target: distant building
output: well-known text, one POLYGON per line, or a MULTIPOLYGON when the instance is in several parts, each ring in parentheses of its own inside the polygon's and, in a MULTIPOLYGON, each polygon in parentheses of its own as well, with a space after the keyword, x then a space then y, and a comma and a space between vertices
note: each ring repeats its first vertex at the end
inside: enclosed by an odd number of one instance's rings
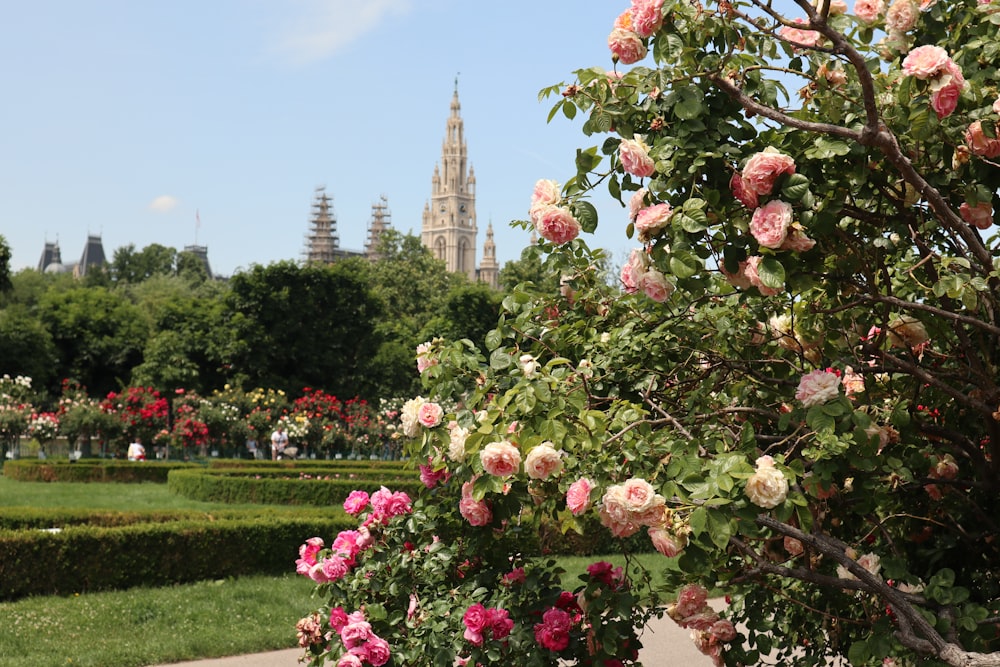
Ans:
POLYGON ((62 263, 61 252, 58 242, 46 242, 38 266, 39 272, 52 273, 70 273, 77 278, 83 277, 90 271, 103 268, 107 263, 106 257, 100 235, 89 234, 80 259, 78 263, 66 265, 62 263))
MULTIPOLYGON (((477 229, 475 205, 475 174, 469 163, 456 84, 447 121, 441 160, 434 168, 431 197, 424 207, 420 237, 422 243, 435 257, 444 261, 448 271, 465 274, 472 280, 477 280, 497 288, 499 272, 492 224, 488 224, 481 265, 476 267, 477 229)), ((379 237, 391 224, 386 195, 382 195, 379 202, 372 205, 372 215, 368 225, 367 238, 363 252, 341 249, 331 200, 322 186, 316 191, 303 254, 305 262, 331 263, 343 257, 362 256, 376 261, 379 237)))
POLYGON ((207 246, 197 245, 188 245, 183 248, 183 252, 193 254, 203 265, 207 276, 210 280, 214 278, 208 257, 208 250, 207 246))

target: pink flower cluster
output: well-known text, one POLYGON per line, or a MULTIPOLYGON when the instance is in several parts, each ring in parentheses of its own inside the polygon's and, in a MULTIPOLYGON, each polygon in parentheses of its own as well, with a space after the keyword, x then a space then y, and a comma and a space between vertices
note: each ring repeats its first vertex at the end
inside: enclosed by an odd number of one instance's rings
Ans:
POLYGON ((442 482, 446 482, 450 478, 450 474, 446 467, 436 467, 432 458, 428 456, 428 463, 419 465, 419 478, 426 488, 433 488, 442 482))
POLYGON ((651 176, 655 171, 655 164, 649 153, 649 146, 640 138, 634 139, 623 139, 619 146, 619 158, 623 168, 628 173, 641 178, 651 176))
MULTIPOLYGON (((796 169, 794 159, 770 147, 750 157, 741 172, 735 172, 729 182, 733 196, 749 209, 754 210, 750 225, 750 232, 761 246, 772 249, 804 252, 816 245, 793 220, 793 210, 790 204, 777 198, 761 206, 760 198, 771 194, 780 176, 794 174, 796 169)), ((755 264, 750 271, 757 269, 755 264)))
POLYGON ((632 64, 644 58, 648 51, 644 40, 656 33, 662 25, 663 17, 662 6, 664 0, 632 0, 631 7, 618 16, 614 23, 613 29, 608 39, 608 45, 614 57, 624 64, 632 64))
POLYGON ((536 642, 543 648, 556 652, 562 651, 568 647, 570 638, 570 632, 573 626, 573 616, 568 612, 557 607, 551 607, 543 613, 542 621, 534 626, 534 634, 536 642))
POLYGON ((492 522, 492 512, 490 504, 485 499, 477 500, 473 497, 472 493, 474 482, 474 481, 465 482, 462 487, 462 496, 459 505, 460 514, 473 526, 480 527, 488 525, 492 522))
MULTIPOLYGON (((994 222, 993 217, 994 213, 991 204, 987 202, 980 202, 974 207, 965 202, 960 205, 959 212, 963 220, 970 225, 983 230, 988 229, 994 222)), ((1000 145, 1000 140, 996 142, 1000 145)))
POLYGON ((341 607, 336 607, 330 611, 330 625, 333 631, 338 634, 346 652, 341 657, 337 663, 337 667, 363 667, 366 663, 378 667, 387 663, 392 655, 388 642, 376 635, 360 610, 349 614, 341 607))
POLYGON ((638 531, 640 527, 663 527, 667 522, 669 512, 666 507, 664 497, 656 492, 650 483, 641 478, 631 478, 622 484, 610 486, 603 496, 599 513, 601 523, 617 537, 627 537, 638 531))
POLYGON ((803 376, 800 380, 795 396, 806 408, 822 404, 835 399, 839 394, 841 382, 838 374, 825 370, 815 370, 803 376))
POLYGON ((621 268, 620 279, 626 293, 634 293, 641 290, 649 298, 660 303, 664 302, 673 293, 674 287, 660 271, 651 267, 647 253, 642 249, 633 249, 630 254, 629 261, 621 268))
POLYGON ((578 516, 586 511, 591 505, 590 498, 591 492, 594 487, 593 482, 586 478, 581 478, 571 484, 566 493, 566 499, 567 507, 573 515, 578 516))
POLYGON ((700 652, 712 658, 714 665, 722 666, 722 644, 733 641, 737 635, 735 627, 729 619, 724 619, 708 605, 708 591, 698 584, 690 584, 679 590, 677 601, 667 609, 667 613, 679 626, 692 630, 692 638, 700 652))
MULTIPOLYGON (((814 30, 810 30, 791 26, 783 26, 779 31, 779 36, 784 39, 790 42, 796 47, 811 47, 815 46, 822 40, 822 34, 814 30)), ((798 26, 808 26, 809 21, 798 16, 793 22, 798 26)))
POLYGON ((970 152, 975 155, 991 159, 1000 157, 1000 138, 992 138, 986 135, 983 129, 981 121, 977 120, 970 124, 965 133, 965 140, 970 152))
POLYGON ((480 452, 480 458, 485 472, 498 477, 505 477, 516 474, 520 470, 521 458, 520 450, 508 440, 487 444, 480 452))
POLYGON ((931 93, 930 102, 939 119, 949 116, 956 109, 958 100, 966 84, 962 71, 943 48, 933 45, 923 45, 912 49, 902 62, 902 70, 905 75, 928 81, 931 93))
POLYGON ((514 625, 513 620, 509 618, 508 611, 499 607, 486 608, 480 603, 474 603, 468 607, 463 616, 463 623, 465 627, 464 638, 477 647, 482 647, 487 638, 498 640, 506 638, 510 633, 514 625))
POLYGON ((537 180, 533 193, 529 210, 529 216, 537 232, 544 238, 552 243, 563 244, 573 240, 578 236, 582 229, 580 224, 569 209, 563 205, 558 182, 547 179, 537 180))
POLYGON ((416 349, 416 361, 418 373, 422 373, 429 368, 439 364, 438 358, 432 356, 433 346, 433 342, 425 342, 418 345, 416 349))
POLYGON ((781 290, 765 286, 760 277, 758 267, 763 257, 755 254, 744 261, 739 262, 737 273, 731 273, 726 270, 725 266, 720 264, 720 270, 730 284, 741 289, 747 289, 755 286, 763 296, 773 296, 779 293, 781 290))

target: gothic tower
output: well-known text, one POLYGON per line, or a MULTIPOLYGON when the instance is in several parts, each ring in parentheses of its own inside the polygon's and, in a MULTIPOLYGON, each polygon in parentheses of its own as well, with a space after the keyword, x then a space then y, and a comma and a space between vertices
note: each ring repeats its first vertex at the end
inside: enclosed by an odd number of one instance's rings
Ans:
POLYGON ((434 168, 431 199, 425 206, 422 221, 421 241, 437 258, 445 260, 448 271, 466 274, 472 280, 476 279, 476 255, 477 229, 475 209, 475 178, 473 169, 467 165, 467 148, 465 143, 456 81, 455 89, 446 126, 446 135, 443 143, 441 163, 434 168))
POLYGON ((368 230, 368 237, 365 244, 364 253, 367 258, 373 261, 380 259, 378 251, 379 244, 382 234, 387 230, 391 228, 391 216, 387 204, 387 197, 382 195, 379 202, 372 205, 372 215, 368 230))
POLYGON ((498 289, 499 267, 496 258, 496 246, 494 240, 494 234, 491 220, 488 224, 486 232, 486 239, 483 248, 483 256, 478 273, 479 281, 486 284, 494 289, 498 289))
POLYGON ((337 221, 332 210, 331 199, 325 192, 325 187, 318 187, 316 190, 310 231, 306 238, 306 245, 304 253, 306 263, 319 263, 328 264, 333 262, 338 256, 339 242, 337 231, 337 221))

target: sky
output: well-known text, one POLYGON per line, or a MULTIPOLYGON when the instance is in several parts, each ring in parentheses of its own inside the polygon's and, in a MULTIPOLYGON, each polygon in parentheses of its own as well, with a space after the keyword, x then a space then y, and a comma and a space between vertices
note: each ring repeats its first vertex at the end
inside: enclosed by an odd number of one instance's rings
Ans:
MULTIPOLYGON (((537 100, 542 87, 572 81, 572 71, 593 66, 613 67, 606 41, 615 17, 630 4, 625 0, 561 0, 489 2, 458 0, 186 0, 139 2, 132 0, 10 0, 0 23, 0 82, 5 100, 0 109, 0 231, 12 249, 12 270, 37 267, 45 242, 59 242, 64 263, 78 262, 88 234, 100 234, 107 255, 126 245, 206 246, 213 272, 226 276, 255 264, 302 259, 315 190, 322 186, 332 198, 342 249, 362 250, 373 204, 385 195, 395 230, 418 234, 457 81, 469 158, 476 174, 480 256, 487 224, 493 222, 499 264, 516 259, 529 240, 527 231, 510 228, 510 220, 526 218, 533 185, 541 177, 563 182, 574 173, 575 148, 602 144, 604 137, 585 137, 578 119, 546 118, 556 99, 537 100)), ((588 244, 608 249, 616 259, 627 253, 624 210, 605 195, 596 199, 602 223, 588 244)))

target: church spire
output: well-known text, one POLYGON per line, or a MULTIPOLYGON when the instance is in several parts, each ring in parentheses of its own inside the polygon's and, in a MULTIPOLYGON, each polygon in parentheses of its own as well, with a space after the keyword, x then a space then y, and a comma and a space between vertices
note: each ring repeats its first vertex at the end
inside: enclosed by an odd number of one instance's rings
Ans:
POLYGON ((432 178, 432 191, 429 205, 425 208, 422 222, 421 241, 439 259, 444 260, 449 271, 463 273, 475 280, 476 270, 477 229, 475 209, 475 175, 469 165, 456 78, 455 88, 450 105, 450 112, 446 125, 440 162, 435 166, 432 178))

